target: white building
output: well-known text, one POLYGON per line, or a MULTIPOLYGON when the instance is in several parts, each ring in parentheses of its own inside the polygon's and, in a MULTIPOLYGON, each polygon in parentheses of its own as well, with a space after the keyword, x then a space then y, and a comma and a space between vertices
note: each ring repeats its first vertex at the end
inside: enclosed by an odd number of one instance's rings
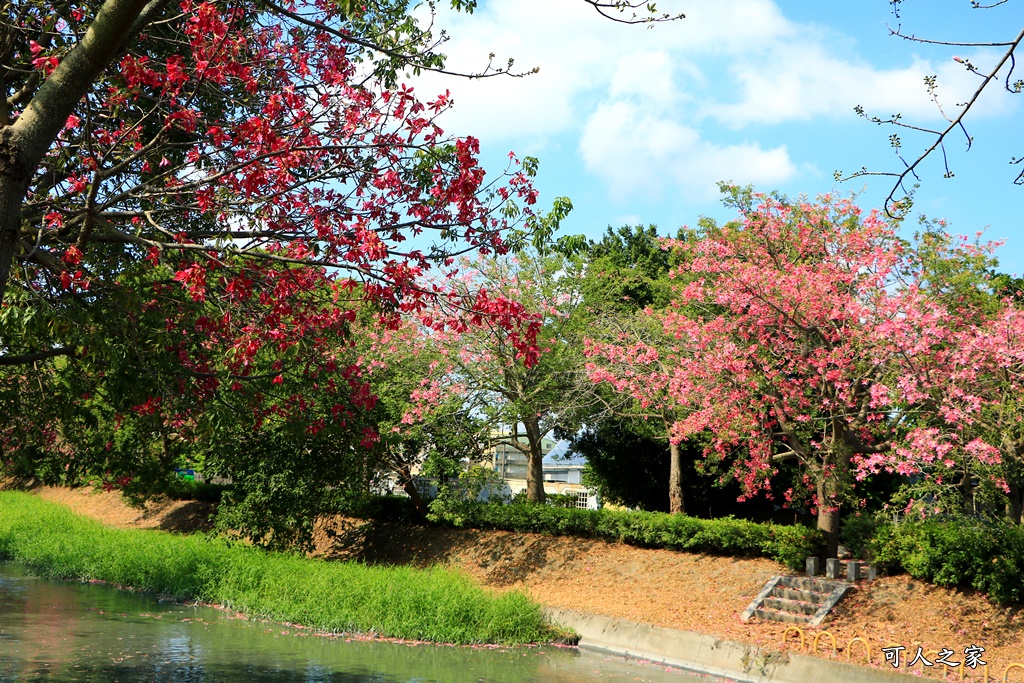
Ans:
MULTIPOLYGON (((554 441, 544 438, 540 449, 544 455, 543 468, 543 482, 545 493, 549 495, 572 495, 576 497, 576 507, 583 509, 598 509, 599 502, 595 494, 582 485, 581 478, 585 460, 568 460, 556 459, 550 455, 557 445, 554 441)), ((527 455, 511 444, 498 442, 488 450, 492 467, 508 488, 508 494, 515 495, 526 491, 527 466, 527 455)), ((525 437, 520 437, 519 442, 526 446, 525 437)))
POLYGON ((576 507, 583 509, 598 509, 600 505, 597 495, 582 485, 582 472, 586 462, 583 458, 569 460, 546 457, 543 464, 544 486, 546 494, 553 494, 572 495, 576 497, 576 507))
MULTIPOLYGON (((521 479, 526 480, 528 459, 526 454, 510 443, 504 442, 496 442, 487 452, 494 470, 503 479, 508 480, 521 479)), ((542 454, 546 456, 553 450, 556 445, 554 441, 544 438, 541 443, 542 454)), ((518 442, 528 448, 528 443, 524 437, 519 437, 518 442)), ((498 434, 495 438, 500 438, 506 434, 498 434)))
MULTIPOLYGON (((584 459, 566 460, 550 455, 557 445, 555 441, 545 438, 540 446, 544 455, 543 465, 543 482, 545 493, 549 495, 575 495, 577 509, 599 509, 600 503, 595 494, 582 485, 582 471, 586 463, 584 459)), ((485 460, 478 464, 492 468, 500 481, 487 485, 479 494, 481 501, 497 496, 506 499, 526 491, 527 455, 508 442, 495 442, 485 453, 485 460)), ((437 493, 437 483, 429 478, 417 477, 414 482, 416 487, 425 498, 433 498, 437 493)), ((405 495, 393 474, 387 474, 379 484, 381 493, 386 492, 401 496, 405 495)), ((518 438, 523 445, 527 444, 525 436, 518 438)), ((495 438, 501 438, 502 434, 495 434, 495 438)))

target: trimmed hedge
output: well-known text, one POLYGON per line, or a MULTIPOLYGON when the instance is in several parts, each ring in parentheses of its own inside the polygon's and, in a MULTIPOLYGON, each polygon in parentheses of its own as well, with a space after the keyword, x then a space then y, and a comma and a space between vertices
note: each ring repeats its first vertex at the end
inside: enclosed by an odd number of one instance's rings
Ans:
POLYGON ((991 523, 973 519, 952 519, 948 520, 904 521, 898 524, 886 524, 879 527, 871 546, 875 560, 891 569, 903 569, 913 577, 944 586, 956 586, 977 589, 999 603, 1024 602, 1024 528, 1003 522, 991 523))
MULTIPOLYGON (((729 556, 761 556, 776 560, 794 569, 802 569, 805 557, 821 555, 825 545, 820 531, 805 527, 752 522, 731 518, 709 520, 659 513, 633 511, 587 510, 530 504, 437 501, 431 504, 431 521, 452 526, 583 537, 635 545, 729 556)), ((1024 527, 969 518, 893 523, 879 522, 870 516, 851 516, 843 526, 844 543, 859 556, 866 554, 890 571, 905 571, 915 578, 939 585, 978 589, 1000 604, 1024 602, 1024 527)), ((408 499, 393 498, 365 507, 371 517, 393 520, 406 519, 413 511, 408 499)))
POLYGON ((573 509, 534 504, 510 504, 475 502, 444 503, 437 501, 432 505, 431 520, 455 526, 591 538, 651 548, 658 548, 732 556, 768 557, 793 568, 801 568, 806 557, 820 554, 824 546, 822 535, 817 530, 804 527, 751 522, 730 517, 708 520, 687 516, 653 512, 573 509))

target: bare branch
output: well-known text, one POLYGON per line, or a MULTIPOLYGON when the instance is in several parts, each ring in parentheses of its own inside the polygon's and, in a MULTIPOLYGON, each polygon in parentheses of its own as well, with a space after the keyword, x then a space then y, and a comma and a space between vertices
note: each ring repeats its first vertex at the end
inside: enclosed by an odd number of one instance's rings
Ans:
MULTIPOLYGON (((1007 46, 1007 50, 995 66, 987 75, 982 76, 982 81, 969 100, 963 104, 958 114, 953 119, 948 119, 949 125, 941 131, 913 126, 902 123, 898 114, 886 120, 874 116, 868 119, 878 125, 887 124, 931 134, 935 136, 934 141, 915 159, 909 163, 897 154, 906 167, 902 172, 869 171, 865 168, 846 176, 837 170, 836 181, 844 181, 863 176, 878 176, 896 178, 885 202, 885 210, 890 217, 902 216, 908 210, 914 189, 907 189, 904 184, 909 177, 919 180, 916 170, 923 161, 938 149, 943 156, 946 177, 952 177, 953 174, 949 167, 944 144, 949 134, 955 129, 960 129, 966 137, 968 151, 973 140, 967 133, 963 121, 982 93, 995 78, 1001 69, 1010 61, 1011 67, 1015 64, 1014 52, 1024 38, 1023 28, 1012 42, 999 44, 1007 46), (897 200, 896 194, 902 190, 905 199, 897 200)), ((1012 92, 1020 92, 1020 88, 1010 87, 1008 75, 1006 88, 1012 92)), ((858 114, 867 118, 860 106, 854 109, 858 114)), ((1023 181, 1024 171, 1014 182, 1020 185, 1023 181)), ((967 68, 973 72, 979 73, 968 61, 967 68)), ((896 136, 893 146, 899 150, 899 140, 896 136)), ((1010 163, 1019 163, 1020 159, 1013 159, 1010 163)), ((922 39, 913 39, 925 43, 922 39)), ((930 91, 934 87, 929 85, 930 91)))
POLYGON ((594 0, 583 0, 594 7, 596 11, 604 17, 616 22, 629 25, 642 24, 650 25, 663 22, 672 21, 685 18, 684 14, 671 15, 667 13, 658 14, 655 7, 655 3, 644 0, 612 0, 608 1, 594 0), (649 16, 638 14, 637 10, 646 11, 649 16), (627 12, 631 12, 629 19, 622 16, 627 12))

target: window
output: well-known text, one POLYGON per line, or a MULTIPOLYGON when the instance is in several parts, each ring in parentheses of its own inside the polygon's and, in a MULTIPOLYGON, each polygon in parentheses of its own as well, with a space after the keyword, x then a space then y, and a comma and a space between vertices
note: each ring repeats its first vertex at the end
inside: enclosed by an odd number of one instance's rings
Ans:
POLYGON ((589 492, 577 492, 577 497, 576 508, 581 509, 589 509, 589 499, 590 495, 589 492))

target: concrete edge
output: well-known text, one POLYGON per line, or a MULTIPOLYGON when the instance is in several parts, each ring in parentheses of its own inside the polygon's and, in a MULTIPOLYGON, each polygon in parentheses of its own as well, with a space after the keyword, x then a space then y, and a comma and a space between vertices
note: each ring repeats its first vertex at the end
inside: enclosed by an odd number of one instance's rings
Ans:
POLYGON ((782 575, 775 575, 769 580, 760 592, 748 606, 741 615, 741 620, 747 622, 753 615, 757 608, 761 606, 765 598, 769 596, 782 579, 782 575))
POLYGON ((815 627, 819 626, 829 614, 830 612, 853 585, 845 582, 840 582, 821 606, 817 612, 808 623, 808 626, 815 627))
POLYGON ((580 647, 598 649, 621 655, 650 660, 690 670, 724 677, 747 683, 803 683, 819 680, 842 683, 902 683, 919 677, 803 655, 783 653, 758 646, 730 641, 703 634, 655 626, 605 616, 555 608, 544 608, 545 617, 554 624, 574 629, 580 636, 580 647))

